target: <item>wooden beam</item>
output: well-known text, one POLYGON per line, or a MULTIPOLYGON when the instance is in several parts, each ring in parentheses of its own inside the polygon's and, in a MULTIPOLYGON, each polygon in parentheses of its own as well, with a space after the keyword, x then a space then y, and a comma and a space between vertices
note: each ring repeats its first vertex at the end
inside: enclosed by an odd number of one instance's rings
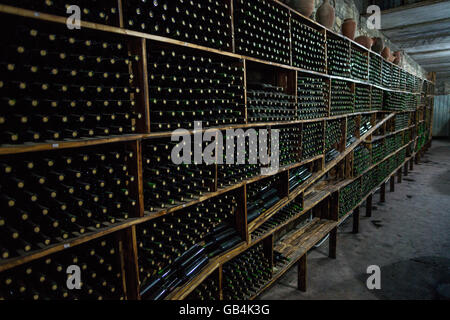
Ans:
POLYGON ((383 203, 386 201, 386 184, 384 181, 381 186, 380 193, 380 202, 383 203))
POLYGON ((329 257, 333 259, 336 259, 337 255, 337 227, 330 232, 329 245, 329 257))
POLYGON ((304 292, 308 291, 307 290, 307 253, 305 253, 300 259, 298 263, 298 290, 304 292))
POLYGON ((371 195, 373 194, 369 195, 366 201, 366 217, 371 217, 372 215, 372 209, 373 195, 371 195))
POLYGON ((426 40, 425 43, 429 43, 427 41, 441 40, 439 39, 443 38, 450 37, 450 32, 440 33, 433 32, 429 34, 420 33, 419 32, 417 36, 400 39, 395 39, 395 44, 398 45, 402 43, 406 43, 411 42, 422 40, 426 40))
POLYGON ((418 29, 418 28, 430 25, 434 25, 442 23, 450 22, 450 18, 442 18, 442 19, 426 21, 425 22, 406 24, 402 24, 401 26, 397 26, 388 28, 382 28, 381 30, 382 32, 386 32, 396 30, 404 30, 410 28, 418 29))
POLYGON ((435 50, 422 51, 412 52, 408 52, 409 55, 423 55, 436 53, 445 52, 450 52, 450 48, 445 48, 447 49, 435 50))
POLYGON ((358 207, 354 210, 353 215, 353 233, 355 234, 359 233, 360 219, 360 207, 358 207))
MULTIPOLYGON (((412 9, 429 6, 435 4, 439 4, 439 3, 447 1, 448 0, 429 0, 427 1, 418 1, 420 2, 405 5, 401 5, 401 6, 389 9, 383 10, 381 12, 382 15, 386 15, 392 13, 400 12, 405 11, 412 9)), ((367 17, 371 15, 366 13, 361 16, 367 17)))

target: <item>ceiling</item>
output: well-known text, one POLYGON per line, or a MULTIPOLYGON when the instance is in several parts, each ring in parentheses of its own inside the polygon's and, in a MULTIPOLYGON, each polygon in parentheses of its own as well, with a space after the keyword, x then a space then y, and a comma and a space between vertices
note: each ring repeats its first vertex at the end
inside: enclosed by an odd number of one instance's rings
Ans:
POLYGON ((445 80, 450 79, 450 0, 431 0, 382 11, 381 23, 382 31, 393 43, 406 53, 426 70, 430 72, 436 72, 437 80, 445 80))

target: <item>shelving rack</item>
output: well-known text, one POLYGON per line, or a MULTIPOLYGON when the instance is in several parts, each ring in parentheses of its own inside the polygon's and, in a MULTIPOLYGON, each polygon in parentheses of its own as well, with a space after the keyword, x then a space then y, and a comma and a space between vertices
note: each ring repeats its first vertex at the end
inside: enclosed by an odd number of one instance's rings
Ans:
MULTIPOLYGON (((379 55, 301 15, 278 1, 267 0, 260 2, 280 10, 287 19, 283 23, 291 47, 283 56, 288 65, 241 54, 243 49, 237 50, 237 26, 239 22, 236 13, 238 0, 223 0, 230 13, 229 33, 231 42, 223 46, 228 52, 177 39, 126 29, 127 0, 118 0, 114 10, 118 18, 107 25, 85 21, 80 22, 82 29, 97 36, 109 36, 118 37, 127 43, 129 54, 140 57, 133 66, 135 84, 140 90, 132 97, 137 101, 136 110, 142 116, 136 120, 135 133, 129 134, 0 146, 0 159, 33 159, 44 156, 58 158, 68 154, 89 154, 97 149, 112 152, 123 150, 128 153, 126 165, 128 169, 127 188, 133 204, 125 218, 103 223, 100 228, 87 230, 67 239, 62 238, 46 247, 33 244, 33 250, 0 260, 0 277, 40 264, 54 257, 68 257, 83 248, 98 247, 102 239, 115 246, 114 257, 120 267, 120 294, 103 294, 101 298, 147 299, 148 295, 144 294, 145 284, 140 282, 141 267, 137 232, 142 226, 165 217, 175 217, 206 203, 232 194, 236 200, 233 226, 242 240, 230 250, 209 259, 195 275, 176 287, 171 287, 164 299, 179 299, 192 298, 195 290, 204 282, 218 285, 216 299, 224 299, 223 268, 233 259, 262 243, 271 269, 270 277, 255 290, 241 298, 254 299, 297 263, 299 268, 299 289, 306 290, 306 253, 319 241, 330 233, 330 257, 336 258, 337 227, 353 213, 356 231, 359 219, 359 206, 367 200, 367 214, 371 215, 371 205, 374 192, 381 186, 381 201, 385 196, 385 183, 390 180, 392 189, 395 174, 401 179, 402 173, 407 174, 430 145, 434 83, 410 74, 384 59, 379 55), (300 154, 297 162, 283 167, 270 177, 254 174, 245 179, 222 186, 218 185, 219 165, 212 165, 213 178, 208 190, 187 200, 177 201, 164 208, 149 207, 145 193, 154 191, 148 189, 144 167, 145 145, 168 143, 173 130, 153 130, 151 82, 148 69, 153 56, 150 48, 189 53, 195 56, 219 60, 238 67, 241 71, 243 98, 243 121, 231 124, 216 123, 210 126, 223 132, 230 129, 298 128, 302 133, 307 126, 317 124, 323 128, 321 153, 313 157, 304 157, 300 154), (253 70, 259 71, 263 81, 282 88, 299 103, 298 80, 301 76, 321 79, 328 85, 326 117, 287 121, 249 122, 248 87, 253 70), (329 75, 328 62, 324 73, 293 67, 291 18, 323 34, 326 39, 339 39, 347 45, 349 61, 353 50, 367 58, 365 80, 329 75), (256 183, 266 181, 276 176, 281 182, 278 201, 255 220, 247 222, 247 190, 256 183), (356 176, 353 169, 354 149, 365 144, 372 154, 372 144, 379 141, 384 142, 391 136, 400 136, 403 144, 356 176), (335 81, 347 85, 353 97, 351 109, 342 114, 332 115, 332 96, 330 88, 335 81), (302 209, 287 220, 275 226, 260 236, 255 236, 255 231, 293 202, 302 204, 302 209), (328 159, 325 154, 326 123, 336 120, 342 121, 340 140, 330 145, 338 152, 335 158, 328 159), (392 93, 403 96, 408 94, 415 100, 397 112, 385 110, 385 105, 380 105, 380 96, 392 93), (312 176, 293 190, 289 190, 289 174, 303 165, 310 170, 312 176), (351 185, 362 193, 354 201, 355 205, 340 213, 340 195, 351 185), (355 110, 356 86, 369 90, 371 105, 360 113, 355 110), (395 131, 395 118, 398 113, 410 114, 408 126, 395 131), (285 256, 283 262, 275 261, 275 252, 285 256), (350 119, 356 124, 356 132, 350 133, 350 119), (361 131, 368 119, 370 126, 361 131), (387 170, 388 160, 392 170, 387 170)), ((4 18, 26 21, 36 26, 45 25, 63 30, 67 17, 10 6, 8 1, 0 1, 0 12, 4 18)), ((77 31, 64 30, 77 38, 77 31)), ((295 114, 299 114, 300 105, 296 104, 295 114)), ((325 50, 325 61, 329 61, 329 53, 325 50)), ((188 128, 191 135, 199 131, 188 128)), ((299 144, 304 149, 303 136, 299 144)))

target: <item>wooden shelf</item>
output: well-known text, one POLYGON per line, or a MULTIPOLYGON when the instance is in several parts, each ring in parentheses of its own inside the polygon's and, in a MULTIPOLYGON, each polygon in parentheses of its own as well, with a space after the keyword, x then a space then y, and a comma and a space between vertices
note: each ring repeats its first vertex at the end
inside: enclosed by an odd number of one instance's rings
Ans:
MULTIPOLYGON (((140 32, 117 27, 82 21, 81 22, 81 27, 96 30, 130 36, 150 40, 182 46, 236 58, 248 60, 298 71, 311 74, 335 78, 348 81, 370 85, 370 83, 360 81, 349 78, 345 78, 330 76, 325 74, 278 63, 267 61, 260 59, 211 48, 174 39, 140 32)), ((30 18, 56 23, 63 24, 67 24, 67 18, 51 14, 43 13, 16 7, 0 4, 0 12, 30 18)), ((330 33, 343 39, 365 51, 381 57, 380 55, 368 49, 356 42, 323 26, 312 20, 303 16, 298 12, 276 0, 271 0, 287 8, 304 19, 314 24, 330 33)), ((392 90, 388 88, 379 87, 386 91, 403 92, 407 92, 400 90, 392 90)), ((387 63, 407 72, 398 66, 383 59, 383 63, 387 63)), ((431 82, 425 79, 420 79, 423 81, 431 82)))
MULTIPOLYGON (((326 164, 324 154, 280 168, 274 175, 281 174, 288 176, 288 171, 304 165, 318 166, 311 178, 285 196, 261 216, 247 226, 244 231, 249 239, 247 242, 243 236, 243 241, 232 249, 210 260, 200 273, 187 283, 175 290, 165 298, 171 300, 184 299, 203 281, 230 260, 262 241, 273 241, 274 235, 313 209, 320 203, 330 197, 350 180, 345 179, 321 182, 319 181, 349 157, 357 146, 365 142, 378 129, 395 116, 397 112, 378 110, 367 111, 321 118, 283 122, 247 123, 206 128, 200 131, 190 130, 191 135, 213 129, 222 131, 234 129, 257 128, 298 125, 370 115, 373 125, 371 129, 342 151, 336 159, 326 164), (249 234, 267 221, 283 208, 291 203, 302 194, 304 195, 304 207, 302 211, 258 238, 250 238, 249 234), (378 114, 386 116, 375 124, 378 114)), ((139 298, 138 271, 138 260, 136 234, 136 226, 160 217, 177 212, 227 193, 242 191, 244 200, 246 186, 268 177, 259 175, 203 195, 191 201, 153 212, 144 211, 143 199, 143 178, 141 141, 171 137, 172 132, 150 132, 148 92, 144 90, 145 101, 140 100, 146 116, 146 126, 135 134, 87 139, 59 141, 48 141, 44 143, 0 146, 0 155, 8 155, 93 146, 123 142, 134 142, 138 158, 136 172, 137 181, 135 186, 139 204, 138 213, 132 218, 99 230, 94 230, 79 237, 58 243, 22 256, 0 261, 0 272, 2 272, 111 234, 126 234, 122 256, 122 266, 128 288, 128 297, 139 298), (136 269, 128 275, 129 269, 136 269)), ((342 80, 350 83, 365 85, 385 91, 421 95, 423 92, 409 92, 402 90, 395 90, 355 79, 339 77, 276 63, 168 38, 111 26, 82 21, 82 28, 130 37, 131 41, 136 40, 145 46, 147 41, 193 49, 229 58, 240 59, 244 68, 244 85, 246 81, 246 67, 249 61, 261 64, 262 68, 270 66, 290 70, 294 75, 305 74, 330 80, 342 80)), ((290 253, 291 261, 275 273, 272 278, 252 299, 268 288, 317 243, 340 223, 340 221, 316 219, 300 230, 292 233, 281 242, 290 253)), ((62 25, 66 25, 66 17, 47 14, 0 4, 1 13, 62 25)), ((379 56, 355 42, 322 26, 316 22, 300 14, 277 0, 271 0, 288 9, 290 13, 297 15, 307 23, 318 29, 344 39, 362 51, 379 56)), ((416 136, 413 141, 397 150, 382 161, 418 141, 416 136)), ((416 127, 416 125, 382 136, 392 135, 416 127)), ((147 76, 142 74, 141 81, 148 82, 147 76)), ((241 210, 246 218, 246 205, 241 210)), ((146 59, 146 51, 142 50, 142 53, 146 59)), ((426 121, 421 119, 418 124, 426 121)), ((148 62, 142 62, 143 67, 148 62)), ((382 63, 389 63, 382 59, 382 63)), ((244 96, 246 100, 246 86, 244 96)))
POLYGON ((0 155, 27 153, 33 152, 55 150, 75 148, 91 146, 121 142, 133 141, 138 140, 143 138, 143 135, 124 135, 122 136, 118 136, 101 138, 83 139, 79 140, 61 141, 54 141, 43 143, 32 143, 21 145, 12 145, 6 146, 4 145, 0 147, 0 155))
POLYGON ((315 218, 312 222, 300 229, 285 237, 283 242, 279 246, 274 248, 276 251, 277 249, 286 250, 291 249, 292 251, 289 257, 290 261, 274 274, 271 280, 260 289, 250 300, 253 300, 272 286, 275 282, 295 265, 308 251, 322 239, 328 235, 337 225, 336 221, 322 220, 315 218), (289 240, 296 241, 295 246, 289 244, 284 242, 289 240))
POLYGON ((22 256, 18 257, 14 257, 0 262, 0 273, 7 270, 18 266, 47 256, 56 253, 82 244, 105 236, 130 227, 139 223, 139 219, 133 218, 120 223, 98 230, 89 232, 80 236, 80 237, 61 242, 50 246, 40 250, 34 251, 29 254, 22 256))

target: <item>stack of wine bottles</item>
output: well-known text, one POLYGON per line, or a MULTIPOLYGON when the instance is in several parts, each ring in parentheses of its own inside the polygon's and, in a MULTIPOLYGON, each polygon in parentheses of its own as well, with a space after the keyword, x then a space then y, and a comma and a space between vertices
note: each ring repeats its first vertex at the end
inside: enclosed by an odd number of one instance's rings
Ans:
MULTIPOLYGON (((177 142, 170 142, 168 139, 147 140, 142 144, 143 166, 144 196, 145 208, 148 211, 153 212, 173 206, 181 203, 188 202, 204 194, 213 191, 215 174, 214 167, 203 164, 183 164, 177 165, 178 159, 172 159, 172 150, 177 146, 177 142)), ((194 163, 196 159, 188 158, 194 163)))
POLYGON ((418 152, 425 144, 428 140, 430 135, 429 128, 426 127, 424 122, 423 122, 418 125, 418 129, 417 134, 418 139, 415 149, 416 147, 415 151, 418 152))
POLYGON ((369 68, 369 81, 371 84, 378 85, 382 85, 382 58, 372 53, 370 53, 369 68))
POLYGON ((302 137, 302 160, 310 159, 323 153, 324 151, 324 122, 314 122, 312 123, 307 123, 303 124, 302 137))
POLYGON ((123 221, 127 219, 131 210, 137 206, 135 198, 129 191, 130 185, 137 178, 132 175, 134 169, 128 164, 137 156, 132 152, 128 152, 123 145, 111 145, 103 148, 86 148, 61 153, 49 152, 44 153, 4 156, 0 158, 0 164, 2 172, 1 192, 0 235, 0 260, 24 255, 36 250, 42 249, 123 221))
POLYGON ((372 143, 372 164, 375 164, 381 161, 385 156, 386 155, 384 141, 383 139, 379 140, 378 140, 372 143))
POLYGON ((236 48, 236 52, 240 54, 287 65, 290 65, 290 42, 289 11, 273 1, 267 0, 237 0, 234 4, 234 24, 236 48))
POLYGON ((291 17, 292 52, 293 66, 304 69, 322 73, 326 73, 325 44, 325 32, 316 30, 309 26, 300 22, 296 17, 291 17))
POLYGON ((218 188, 222 188, 227 186, 236 184, 245 180, 251 178, 260 174, 261 164, 258 152, 258 144, 259 134, 255 129, 253 139, 246 139, 243 134, 231 135, 224 134, 223 157, 223 163, 217 166, 217 174, 218 188))
POLYGON ((395 169, 397 166, 397 156, 396 154, 391 156, 387 159, 387 171, 390 173, 392 173, 395 169))
POLYGON ((414 90, 415 94, 416 93, 422 92, 423 83, 422 79, 418 78, 420 77, 415 77, 414 90))
POLYGON ((377 185, 378 184, 377 177, 378 167, 376 167, 365 173, 362 177, 361 183, 362 187, 361 196, 364 197, 368 195, 377 185))
MULTIPOLYGON (((108 237, 101 240, 96 240, 72 249, 36 260, 0 273, 0 300, 124 300, 123 278, 119 252, 117 243, 113 237, 108 237), (81 277, 81 289, 68 290, 67 283, 76 284, 76 279, 72 282, 68 277, 68 270, 70 266, 80 267, 81 277)), ((73 275, 73 270, 69 270, 73 275)))
POLYGON ((388 171, 389 173, 393 173, 397 167, 397 162, 398 156, 397 158, 397 153, 393 155, 388 159, 388 171))
POLYGON ((299 126, 291 126, 287 127, 277 128, 280 130, 279 135, 279 150, 280 154, 279 161, 281 166, 285 166, 287 165, 296 163, 300 161, 300 157, 301 149, 300 145, 301 141, 301 131, 299 126))
POLYGON ((365 145, 361 145, 357 147, 356 147, 354 151, 354 156, 353 165, 354 169, 353 172, 354 176, 358 176, 360 175, 370 167, 371 161, 371 154, 369 149, 365 145))
POLYGON ((328 73, 332 75, 350 78, 351 74, 351 66, 349 57, 350 53, 349 41, 341 38, 328 37, 327 42, 327 46, 328 68, 328 73))
POLYGON ((346 119, 336 119, 338 120, 334 120, 326 121, 325 142, 325 151, 327 152, 333 148, 336 148, 337 144, 339 144, 342 140, 344 132, 345 120, 346 119))
POLYGON ((405 110, 409 110, 412 111, 416 110, 420 102, 420 96, 418 95, 413 94, 409 93, 403 93, 405 101, 405 110))
POLYGON ((331 80, 331 116, 352 113, 354 110, 354 93, 352 89, 352 85, 346 81, 336 80, 331 80))
POLYGON ((12 30, 7 26, 18 24, 8 16, 2 16, 3 48, 0 58, 0 66, 3 77, 0 81, 0 96, 2 107, 0 114, 0 144, 19 144, 52 140, 76 139, 132 133, 136 132, 136 122, 143 117, 138 111, 134 97, 141 90, 133 85, 134 74, 131 67, 140 57, 129 55, 126 41, 119 37, 112 37, 101 32, 86 31, 82 30, 74 34, 69 33, 65 27, 58 28, 53 25, 41 24, 37 25, 33 22, 21 20, 20 25, 12 30))
POLYGON ((332 148, 326 152, 325 157, 325 163, 327 163, 327 164, 332 161, 336 159, 340 154, 340 152, 333 148, 332 148))
POLYGON ((147 33, 159 35, 212 48, 231 51, 231 40, 232 36, 230 12, 230 3, 226 1, 212 0, 203 1, 197 0, 184 1, 184 0, 128 0, 123 2, 124 6, 124 22, 125 28, 147 33))
POLYGON ((233 60, 226 61, 216 56, 207 56, 197 51, 189 53, 185 49, 172 48, 174 50, 156 49, 154 43, 148 43, 148 50, 149 54, 148 71, 150 98, 150 104, 151 130, 155 132, 160 131, 171 131, 179 128, 190 129, 194 127, 194 121, 203 121, 203 127, 209 127, 230 124, 244 123, 244 103, 243 68, 233 60))
POLYGON ((391 154, 400 148, 401 148, 402 144, 402 138, 401 140, 402 135, 401 131, 400 133, 393 135, 388 136, 385 140, 385 156, 387 156, 391 154))
POLYGON ((275 205, 281 199, 282 187, 282 180, 279 174, 274 176, 269 177, 249 185, 247 185, 247 217, 248 223, 252 222, 275 205))
POLYGON ((363 115, 361 116, 360 129, 360 136, 362 136, 368 132, 372 127, 371 116, 369 115, 363 115))
POLYGON ((284 88, 269 84, 253 83, 248 84, 247 98, 248 122, 254 123, 255 122, 268 122, 291 121, 296 120, 296 115, 295 96, 286 93, 284 88))
POLYGON ((353 79, 361 80, 363 81, 367 81, 368 79, 369 74, 368 65, 368 56, 362 51, 352 46, 351 51, 351 75, 353 79))
POLYGON ((383 60, 382 67, 382 74, 381 72, 382 78, 382 86, 386 88, 390 88, 391 86, 391 79, 392 65, 389 63, 383 60))
POLYGON ((155 300, 162 299, 174 289, 189 280, 205 266, 210 258, 230 249, 240 242, 241 238, 234 228, 234 216, 237 206, 237 198, 232 192, 219 197, 209 200, 179 212, 160 217, 138 226, 137 230, 138 252, 141 294, 146 298, 155 300))
POLYGON ((406 73, 406 83, 405 90, 409 92, 416 92, 415 89, 415 76, 409 73, 406 73))
POLYGON ((81 19, 85 21, 115 26, 119 26, 119 13, 118 2, 106 0, 93 0, 89 1, 81 0, 61 1, 40 0, 0 0, 1 3, 30 10, 67 17, 67 9, 75 5, 81 9, 81 19))
POLYGON ((358 204, 361 199, 361 179, 358 179, 344 187, 339 190, 339 217, 341 218, 351 211, 358 204))
POLYGON ((355 112, 359 112, 370 111, 371 107, 371 98, 370 87, 368 86, 356 84, 355 87, 355 112))
POLYGON ((396 90, 403 90, 402 85, 401 74, 401 70, 398 66, 394 65, 392 65, 391 68, 391 77, 390 88, 396 90))
POLYGON ((254 246, 229 262, 223 265, 223 296, 224 300, 247 300, 254 296, 272 277, 272 267, 268 257, 267 258, 262 242, 254 246))
POLYGON ((410 130, 406 130, 404 133, 404 136, 403 145, 405 145, 411 141, 411 132, 410 130))
POLYGON ((389 173, 388 174, 387 167, 387 161, 383 161, 378 167, 377 174, 377 185, 378 185, 386 179, 389 173))
POLYGON ((397 166, 399 166, 405 162, 406 158, 406 149, 402 149, 401 151, 397 153, 397 166))
POLYGON ((410 118, 410 113, 400 113, 395 116, 395 131, 401 130, 406 128, 409 126, 410 118))
POLYGON ((289 170, 289 191, 293 191, 298 187, 308 180, 312 175, 312 173, 309 168, 307 165, 299 167, 289 170))
POLYGON ((372 87, 371 96, 371 110, 373 111, 382 110, 383 106, 383 92, 381 89, 374 87, 372 87))
POLYGON ((322 78, 298 76, 298 100, 297 115, 300 120, 305 120, 309 119, 322 118, 328 116, 329 92, 329 86, 326 80, 322 78))
POLYGON ((346 135, 347 139, 346 144, 347 147, 351 145, 355 140, 356 142, 357 126, 357 116, 352 116, 354 117, 348 117, 347 120, 347 130, 346 135))
POLYGON ((384 103, 383 108, 384 110, 395 111, 403 111, 407 109, 406 101, 407 97, 405 93, 397 92, 385 92, 384 97, 384 103))
POLYGON ((252 235, 252 238, 259 238, 275 229, 279 226, 287 222, 293 218, 297 216, 303 211, 302 198, 300 197, 295 200, 295 201, 290 203, 284 207, 276 213, 268 220, 255 230, 252 235))
POLYGON ((214 301, 220 299, 219 286, 219 281, 216 274, 212 274, 197 287, 196 287, 194 291, 186 297, 186 300, 191 301, 214 301))
POLYGON ((400 83, 399 90, 406 90, 407 83, 408 79, 408 75, 406 71, 400 68, 399 69, 400 83))

